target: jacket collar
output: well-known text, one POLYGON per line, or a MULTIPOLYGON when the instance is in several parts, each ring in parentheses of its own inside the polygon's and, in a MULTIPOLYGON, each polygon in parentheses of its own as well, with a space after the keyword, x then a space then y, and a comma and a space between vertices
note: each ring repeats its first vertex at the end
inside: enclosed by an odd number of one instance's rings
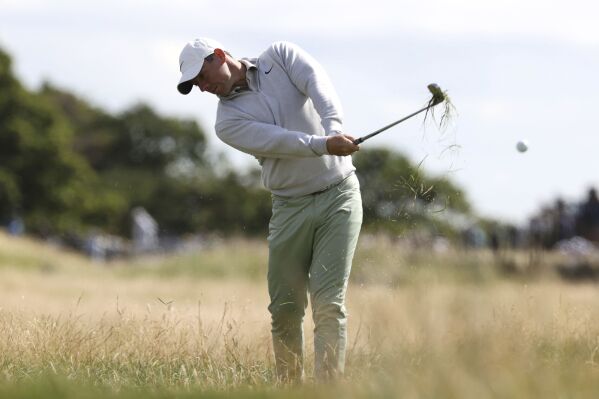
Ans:
POLYGON ((244 92, 249 90, 253 91, 257 91, 259 87, 258 80, 258 58, 251 59, 247 58, 243 58, 238 61, 246 66, 246 79, 248 83, 248 87, 246 88, 238 87, 232 90, 228 95, 224 96, 218 96, 220 99, 227 100, 231 99, 244 92))

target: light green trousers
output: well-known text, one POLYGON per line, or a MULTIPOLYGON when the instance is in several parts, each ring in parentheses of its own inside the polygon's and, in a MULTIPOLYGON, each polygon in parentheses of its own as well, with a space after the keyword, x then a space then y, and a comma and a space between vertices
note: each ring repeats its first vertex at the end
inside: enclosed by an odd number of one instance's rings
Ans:
POLYGON ((273 210, 269 228, 269 252, 268 285, 271 302, 269 308, 272 319, 272 333, 277 373, 280 380, 295 381, 303 379, 304 341, 302 322, 307 304, 307 292, 310 296, 314 323, 315 377, 321 381, 343 374, 345 361, 347 316, 344 302, 352 261, 362 222, 362 204, 358 178, 353 174, 339 184, 319 193, 292 198, 273 195, 273 210))

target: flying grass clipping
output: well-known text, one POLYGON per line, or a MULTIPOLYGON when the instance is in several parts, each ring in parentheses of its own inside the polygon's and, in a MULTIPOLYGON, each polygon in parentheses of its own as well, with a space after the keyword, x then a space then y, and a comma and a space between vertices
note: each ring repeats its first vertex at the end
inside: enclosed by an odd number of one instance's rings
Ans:
MULTIPOLYGON (((354 143, 359 144, 389 129, 394 126, 423 112, 425 112, 423 124, 425 125, 428 117, 431 116, 437 126, 437 119, 435 113, 435 107, 443 103, 443 110, 438 123, 438 127, 442 134, 443 134, 456 114, 456 110, 446 91, 442 90, 437 83, 431 83, 427 87, 432 96, 422 108, 406 116, 371 133, 356 139, 354 143)), ((424 161, 424 158, 418 165, 416 172, 407 178, 400 178, 399 187, 405 187, 413 194, 415 205, 418 200, 423 200, 427 203, 434 203, 436 197, 434 184, 425 183, 418 171, 424 161)), ((448 207, 449 197, 440 200, 445 203, 433 212, 437 213, 443 212, 448 207)), ((459 147, 454 144, 447 148, 454 148, 459 147)), ((404 212, 400 210, 399 214, 402 215, 404 212)), ((404 209, 408 204, 404 202, 404 209)))

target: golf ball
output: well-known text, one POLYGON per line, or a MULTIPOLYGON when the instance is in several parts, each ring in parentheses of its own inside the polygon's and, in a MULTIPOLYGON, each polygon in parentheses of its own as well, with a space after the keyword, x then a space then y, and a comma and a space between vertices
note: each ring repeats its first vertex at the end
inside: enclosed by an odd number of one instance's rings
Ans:
POLYGON ((522 153, 526 152, 528 149, 528 142, 525 140, 521 140, 517 142, 516 147, 517 150, 522 153))

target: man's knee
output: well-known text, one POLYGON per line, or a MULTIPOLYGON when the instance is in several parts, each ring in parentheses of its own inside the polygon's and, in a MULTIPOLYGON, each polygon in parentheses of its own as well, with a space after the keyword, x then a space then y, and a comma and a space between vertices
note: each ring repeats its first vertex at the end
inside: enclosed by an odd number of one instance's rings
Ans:
POLYGON ((303 304, 296 302, 281 302, 283 303, 274 302, 269 305, 268 309, 271 314, 272 326, 273 332, 283 332, 287 330, 296 328, 301 325, 305 311, 303 304))
POLYGON ((347 313, 345 307, 342 303, 332 301, 326 302, 315 302, 317 303, 313 303, 313 317, 316 328, 320 325, 324 324, 328 325, 341 326, 345 324, 347 317, 347 313))

